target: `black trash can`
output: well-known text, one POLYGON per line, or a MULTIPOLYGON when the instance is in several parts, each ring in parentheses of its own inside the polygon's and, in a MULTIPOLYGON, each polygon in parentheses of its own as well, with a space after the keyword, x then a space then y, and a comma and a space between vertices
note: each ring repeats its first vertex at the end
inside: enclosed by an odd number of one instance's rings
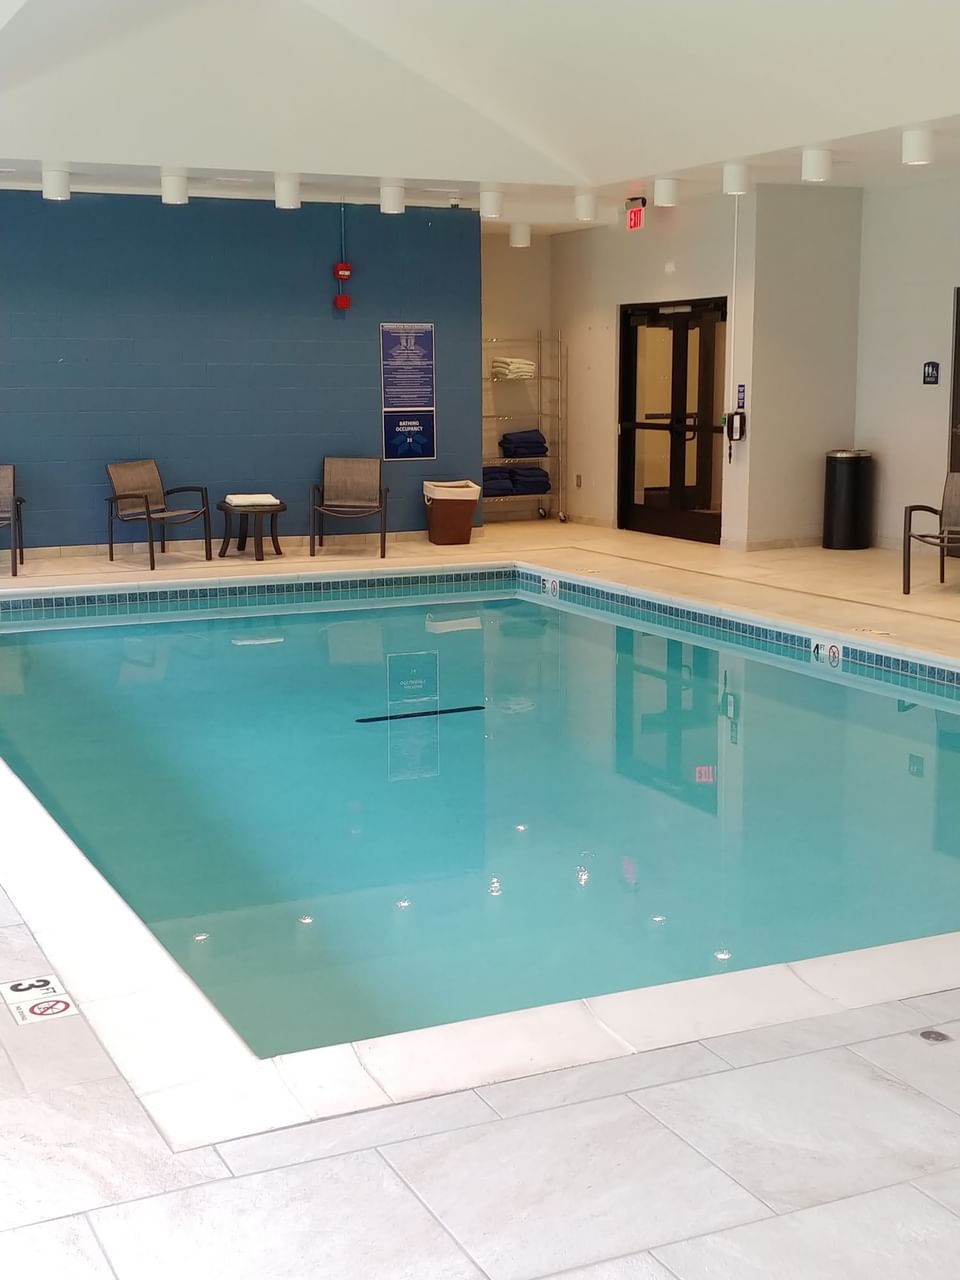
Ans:
POLYGON ((873 456, 868 450, 840 450, 828 451, 826 458, 822 547, 829 549, 866 549, 871 546, 873 518, 873 456))

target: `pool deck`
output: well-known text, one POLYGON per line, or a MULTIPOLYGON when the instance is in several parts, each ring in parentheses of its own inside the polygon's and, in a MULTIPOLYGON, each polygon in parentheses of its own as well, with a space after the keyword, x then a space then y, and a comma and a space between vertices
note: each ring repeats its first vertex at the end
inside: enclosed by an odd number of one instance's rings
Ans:
MULTIPOLYGON (((960 1243, 960 933, 531 1010, 258 1062, 31 796, 3 769, 0 787, 6 822, 0 873, 0 982, 57 973, 83 1012, 21 1027, 0 1013, 0 1274, 131 1280, 165 1277, 449 1277, 691 1280, 951 1274, 960 1243)), ((109 566, 104 555, 32 555, 14 589, 393 568, 514 560, 823 629, 868 632, 877 640, 960 658, 960 564, 939 587, 935 557, 917 557, 914 595, 900 596, 898 555, 882 551, 838 553, 812 548, 742 553, 581 526, 538 522, 492 526, 470 548, 439 548, 411 541, 391 544, 387 560, 329 552, 313 562, 296 546, 280 562, 233 559, 206 564, 194 551, 170 553, 168 565, 149 576, 141 547, 109 566)))

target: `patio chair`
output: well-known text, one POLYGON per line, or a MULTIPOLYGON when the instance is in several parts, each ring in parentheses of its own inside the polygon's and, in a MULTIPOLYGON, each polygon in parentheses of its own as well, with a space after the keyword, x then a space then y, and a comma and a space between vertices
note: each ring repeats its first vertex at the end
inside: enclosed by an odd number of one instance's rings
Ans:
POLYGON ((12 464, 0 465, 0 528, 10 526, 11 575, 17 576, 18 564, 23 565, 23 538, 22 515, 23 499, 16 494, 15 468, 12 464))
POLYGON ((916 541, 939 548, 939 579, 942 584, 945 580, 945 556, 960 554, 960 472, 949 472, 946 477, 941 508, 937 509, 926 505, 910 505, 904 510, 903 558, 903 594, 909 594, 911 587, 911 555, 913 542, 916 541), (916 512, 930 513, 938 518, 938 528, 936 532, 915 533, 912 527, 913 517, 916 512))
POLYGON ((208 497, 206 486, 186 486, 164 489, 157 464, 153 459, 109 464, 106 468, 113 492, 106 500, 108 511, 108 548, 110 561, 114 560, 114 522, 145 521, 151 570, 155 570, 154 525, 159 525, 160 552, 166 552, 166 526, 185 524, 201 518, 203 522, 206 561, 212 560, 211 529, 208 497), (201 504, 190 508, 171 509, 166 506, 167 497, 182 493, 197 493, 201 504))
POLYGON ((337 458, 325 457, 323 465, 323 481, 321 485, 315 484, 311 487, 309 505, 310 533, 310 555, 315 556, 319 532, 319 546, 323 545, 323 516, 354 518, 380 514, 380 557, 385 558, 388 489, 382 487, 382 464, 379 458, 337 458))

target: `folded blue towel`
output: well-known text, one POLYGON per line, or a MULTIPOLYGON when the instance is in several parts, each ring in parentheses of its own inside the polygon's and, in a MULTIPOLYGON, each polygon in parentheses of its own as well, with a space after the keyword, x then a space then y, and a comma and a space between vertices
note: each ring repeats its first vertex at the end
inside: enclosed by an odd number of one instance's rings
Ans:
POLYGON ((548 450, 546 445, 532 445, 524 444, 512 446, 501 442, 501 448, 505 457, 517 458, 536 457, 540 457, 547 456, 548 450))
POLYGON ((513 469, 513 481, 515 492, 529 494, 550 493, 551 485, 549 474, 543 469, 539 467, 525 467, 513 469))
POLYGON ((501 444, 505 444, 509 442, 512 445, 517 445, 523 443, 533 443, 546 444, 546 440, 541 431, 534 429, 512 432, 505 432, 501 439, 501 444))

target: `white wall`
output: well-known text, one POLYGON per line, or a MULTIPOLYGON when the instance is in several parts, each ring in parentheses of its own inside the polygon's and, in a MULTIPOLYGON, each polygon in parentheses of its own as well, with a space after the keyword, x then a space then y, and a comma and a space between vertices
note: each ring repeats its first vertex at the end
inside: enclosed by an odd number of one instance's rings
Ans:
POLYGON ((948 461, 954 291, 960 284, 960 180, 951 179, 895 189, 868 191, 864 194, 856 429, 856 446, 875 451, 878 487, 877 517, 879 545, 900 546, 904 506, 913 502, 939 506, 948 461), (941 363, 941 380, 939 386, 922 385, 922 364, 930 359, 941 363))
POLYGON ((508 235, 497 232, 484 232, 481 242, 482 283, 482 330, 484 339, 517 338, 535 336, 538 329, 547 335, 551 328, 550 237, 534 235, 529 249, 514 249, 509 246, 508 235))
POLYGON ((819 542, 821 534, 825 451, 854 444, 861 219, 861 191, 857 188, 812 188, 793 185, 758 186, 754 280, 752 383, 749 402, 749 494, 746 544, 750 548, 819 542))
POLYGON ((734 200, 720 196, 695 200, 672 209, 649 209, 646 227, 630 234, 621 227, 572 232, 552 237, 552 321, 563 333, 568 358, 566 508, 572 518, 614 527, 616 520, 619 306, 624 303, 654 302, 729 295, 732 280, 734 200), (582 488, 575 488, 575 475, 582 475, 582 488))

